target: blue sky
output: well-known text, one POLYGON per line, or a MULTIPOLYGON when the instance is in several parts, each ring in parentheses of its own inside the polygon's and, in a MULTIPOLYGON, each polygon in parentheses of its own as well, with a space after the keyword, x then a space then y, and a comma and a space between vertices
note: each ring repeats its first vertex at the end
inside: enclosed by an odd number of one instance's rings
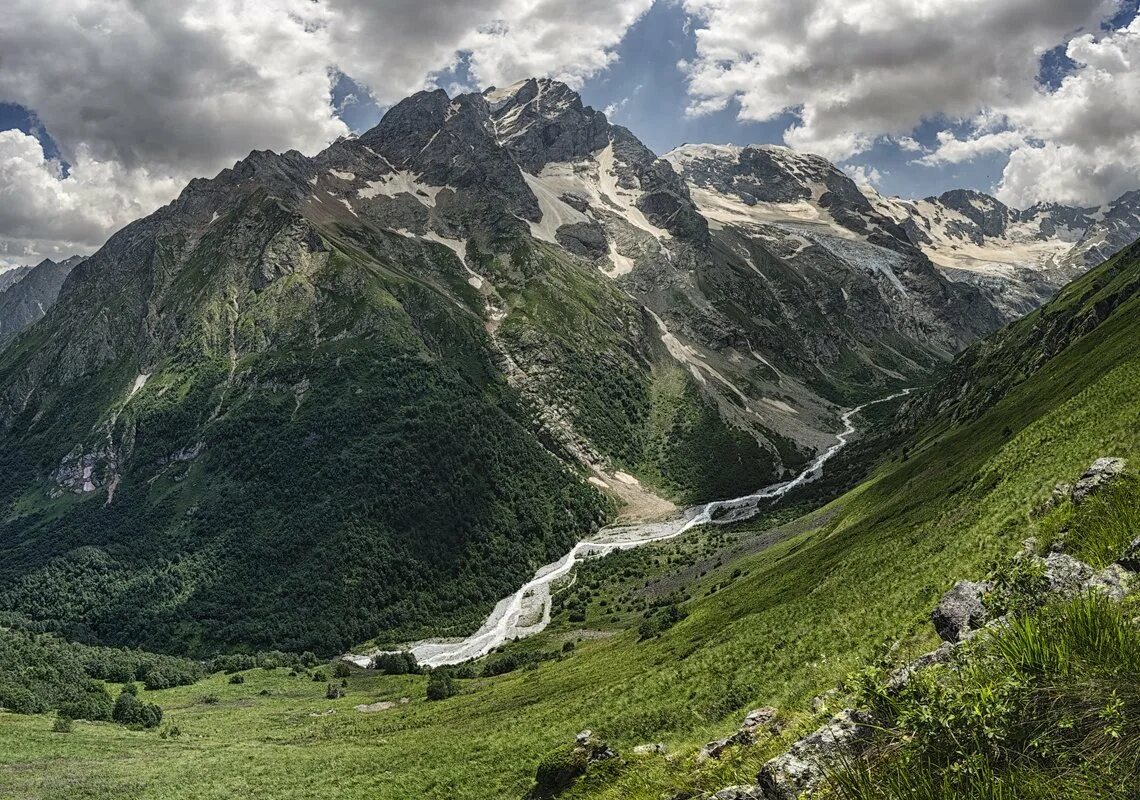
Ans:
POLYGON ((1140 68, 1139 0, 798 0, 467 0, 380 4, 373 0, 272 0, 235 4, 228 0, 197 0, 179 12, 134 0, 103 0, 108 15, 93 15, 86 0, 43 0, 8 8, 0 30, 0 265, 96 249, 112 231, 167 202, 193 177, 214 175, 255 149, 318 151, 338 136, 374 126, 388 105, 432 82, 453 94, 539 75, 561 76, 580 88, 583 99, 662 154, 683 143, 788 144, 827 156, 888 194, 917 198, 960 187, 989 191, 1017 208, 1044 201, 1097 206, 1140 186, 1140 68))
MULTIPOLYGON (((764 123, 737 119, 738 104, 732 102, 722 111, 696 117, 685 114, 690 102, 685 77, 677 62, 697 58, 695 36, 679 3, 658 0, 626 33, 616 51, 618 59, 611 67, 586 81, 579 91, 585 103, 601 110, 610 109, 611 121, 629 128, 649 147, 660 155, 683 143, 752 144, 784 144, 784 131, 798 119, 791 111, 764 123)), ((989 153, 959 164, 929 165, 915 164, 916 152, 904 150, 890 141, 880 141, 870 150, 842 163, 843 167, 878 171, 877 187, 882 193, 907 197, 927 197, 954 188, 970 188, 993 193, 1009 157, 1004 153, 989 153)), ((355 133, 368 129, 380 119, 385 108, 371 101, 366 91, 342 74, 333 93, 339 114, 355 133)), ((965 137, 970 125, 935 114, 921 123, 910 136, 929 151, 937 146, 937 134, 948 130, 965 137)), ((1042 55, 1039 80, 1054 89, 1075 65, 1066 57, 1064 45, 1042 55)), ((474 87, 462 56, 457 68, 437 74, 438 84, 453 93, 474 87)), ((1137 15, 1140 0, 1126 0, 1118 15, 1103 26, 1107 29, 1124 27, 1137 15)))

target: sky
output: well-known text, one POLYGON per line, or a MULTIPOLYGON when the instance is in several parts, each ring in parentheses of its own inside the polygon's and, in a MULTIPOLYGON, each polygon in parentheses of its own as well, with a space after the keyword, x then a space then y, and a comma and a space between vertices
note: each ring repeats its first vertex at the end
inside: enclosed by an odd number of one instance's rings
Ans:
POLYGON ((0 22, 0 267, 95 251, 114 230, 172 200, 191 177, 214 175, 255 149, 318 151, 340 136, 368 129, 394 103, 419 89, 439 87, 453 94, 543 75, 565 81, 661 155, 681 143, 780 144, 826 156, 858 180, 887 194, 919 198, 959 187, 980 189, 1020 209, 1042 201, 1096 206, 1140 186, 1140 0, 458 0, 120 0, 7 0, 0 22))

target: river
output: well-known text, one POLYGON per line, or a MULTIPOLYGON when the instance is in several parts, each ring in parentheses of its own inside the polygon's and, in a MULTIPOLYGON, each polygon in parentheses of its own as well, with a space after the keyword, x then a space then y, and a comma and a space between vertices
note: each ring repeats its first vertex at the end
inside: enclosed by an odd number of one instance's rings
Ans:
MULTIPOLYGON (((825 463, 843 449, 855 431, 853 418, 867 407, 892 400, 910 393, 912 389, 905 390, 848 410, 841 417, 844 426, 835 443, 817 457, 800 473, 790 481, 774 485, 745 496, 712 502, 686 510, 681 517, 664 522, 633 525, 615 525, 603 529, 590 538, 580 541, 562 558, 539 569, 531 580, 514 593, 500 601, 477 631, 464 639, 428 640, 415 643, 408 648, 420 665, 432 667, 456 664, 483 656, 507 641, 532 635, 544 629, 550 621, 552 583, 571 572, 577 563, 585 557, 598 557, 617 550, 626 550, 677 537, 702 524, 720 524, 746 519, 758 513, 760 501, 778 498, 795 488, 818 478, 825 463)), ((366 667, 377 652, 363 654, 348 654, 344 659, 366 667)))

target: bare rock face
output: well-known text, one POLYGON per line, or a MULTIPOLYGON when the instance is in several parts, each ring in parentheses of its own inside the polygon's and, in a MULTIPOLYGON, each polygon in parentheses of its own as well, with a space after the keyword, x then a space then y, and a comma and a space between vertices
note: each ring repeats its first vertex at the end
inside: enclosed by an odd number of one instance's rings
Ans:
POLYGON ((953 642, 961 641, 965 634, 984 625, 988 615, 981 598, 993 587, 988 583, 977 583, 963 580, 956 583, 952 589, 944 595, 932 613, 932 621, 938 633, 944 641, 953 642))
POLYGON ((1045 577, 1048 582, 1049 591, 1064 597, 1071 597, 1075 596, 1085 589, 1086 582, 1093 578, 1095 571, 1091 566, 1067 554, 1061 553, 1051 553, 1044 559, 1045 567, 1045 577))
POLYGON ((1097 572, 1083 583, 1082 588, 1086 590, 1098 592, 1115 601, 1123 600, 1131 589, 1135 581, 1135 576, 1119 564, 1113 564, 1097 572))
POLYGON ((1118 458, 1107 457, 1098 459, 1088 468, 1073 488, 1071 494, 1072 501, 1077 505, 1099 492, 1103 487, 1123 472, 1125 465, 1125 460, 1118 458))
POLYGON ((767 762, 758 774, 757 785, 762 791, 762 797, 772 800, 795 800, 802 794, 818 788, 823 782, 827 771, 842 760, 858 753, 871 736, 873 720, 868 712, 846 709, 833 717, 828 723, 798 742, 786 753, 767 762))

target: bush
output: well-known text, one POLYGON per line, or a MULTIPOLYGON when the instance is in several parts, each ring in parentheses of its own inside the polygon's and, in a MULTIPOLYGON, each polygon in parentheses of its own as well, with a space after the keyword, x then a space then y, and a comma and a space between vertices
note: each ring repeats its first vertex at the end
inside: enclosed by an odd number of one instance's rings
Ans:
POLYGON ((338 678, 348 678, 351 674, 351 669, 347 663, 343 661, 339 661, 333 666, 332 671, 333 677, 338 678))
POLYGON ((542 760, 536 769, 535 787, 532 794, 538 797, 549 797, 564 791, 578 778, 585 773, 588 765, 588 755, 585 749, 576 747, 562 747, 548 753, 542 760))
POLYGON ((312 675, 312 682, 327 682, 327 676, 322 670, 316 670, 312 675))
POLYGON ((234 674, 229 677, 228 682, 230 684, 237 685, 244 684, 245 680, 244 675, 240 674, 234 674))
POLYGON ((332 683, 327 684, 326 698, 330 700, 335 700, 344 696, 344 693, 341 687, 332 683))
POLYGON ((52 731, 58 733, 70 733, 73 729, 73 722, 72 718, 63 714, 58 714, 53 723, 52 731))
POLYGON ((459 692, 454 681, 450 675, 444 672, 433 672, 429 679, 426 692, 428 700, 436 701, 446 699, 453 696, 459 692))
POLYGON ((137 696, 137 689, 133 684, 129 684, 124 687, 115 704, 112 713, 112 718, 115 722, 125 725, 137 725, 146 728, 152 728, 161 724, 163 712, 159 706, 139 700, 137 696))
POLYGON ((371 668, 385 674, 419 674, 422 670, 411 652, 378 653, 372 660, 371 668))

